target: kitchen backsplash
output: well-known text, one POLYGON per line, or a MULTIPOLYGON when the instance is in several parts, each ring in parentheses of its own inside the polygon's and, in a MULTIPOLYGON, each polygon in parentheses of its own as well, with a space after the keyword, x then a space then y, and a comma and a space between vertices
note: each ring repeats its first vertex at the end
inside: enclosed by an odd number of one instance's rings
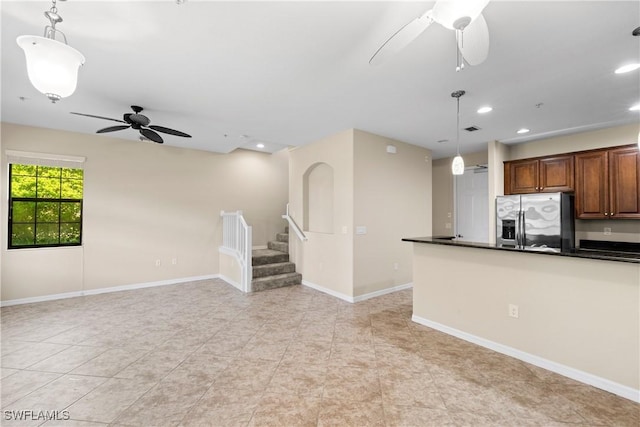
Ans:
POLYGON ((576 245, 581 239, 588 240, 615 241, 640 243, 640 221, 636 220, 575 220, 576 245), (611 234, 604 234, 609 232, 611 234))

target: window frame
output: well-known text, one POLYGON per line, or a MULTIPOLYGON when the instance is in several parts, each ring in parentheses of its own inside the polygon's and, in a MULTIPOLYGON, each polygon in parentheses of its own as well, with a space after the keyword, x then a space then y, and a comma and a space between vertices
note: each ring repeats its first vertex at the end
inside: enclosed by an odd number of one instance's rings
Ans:
MULTIPOLYGON (((59 165, 33 164, 29 162, 22 163, 18 161, 8 162, 8 221, 7 250, 20 249, 28 249, 82 246, 83 240, 83 221, 84 213, 83 209, 84 201, 84 172, 82 175, 82 182, 83 196, 81 199, 63 198, 43 198, 37 197, 37 189, 36 192, 36 197, 12 197, 12 189, 13 165, 18 165, 42 167, 52 167, 60 169, 60 181, 62 184, 63 176, 62 169, 76 169, 83 170, 83 167, 74 167, 70 165, 59 165), (34 222, 34 245, 13 245, 13 227, 14 223, 13 218, 14 202, 35 202, 34 222), (37 238, 37 207, 38 203, 58 203, 58 222, 39 222, 42 224, 57 224, 58 232, 58 243, 45 243, 39 244, 35 242, 37 238), (63 243, 60 242, 60 232, 62 224, 79 224, 79 242, 63 243), (63 203, 79 203, 80 207, 80 218, 78 222, 61 221, 61 208, 63 203)), ((39 175, 36 171, 36 189, 39 175)), ((60 196, 62 195, 62 186, 60 196)))

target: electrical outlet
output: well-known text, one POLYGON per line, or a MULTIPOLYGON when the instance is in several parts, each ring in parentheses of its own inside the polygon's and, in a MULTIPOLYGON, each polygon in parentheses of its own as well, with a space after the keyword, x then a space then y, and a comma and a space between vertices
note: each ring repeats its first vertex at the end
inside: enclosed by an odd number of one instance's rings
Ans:
POLYGON ((399 265, 398 263, 394 263, 393 266, 394 270, 398 270, 399 269, 399 265))
POLYGON ((509 304, 508 307, 508 314, 510 317, 517 318, 519 317, 519 308, 518 306, 513 304, 509 304))
POLYGON ((172 265, 177 265, 178 260, 177 259, 175 256, 173 259, 172 257, 172 265))
POLYGON ((451 229, 452 225, 451 223, 445 223, 445 229, 451 229))
POLYGON ((160 259, 156 259, 155 264, 156 267, 160 267, 161 265, 161 261, 160 259))
POLYGON ((611 228, 609 227, 604 227, 604 235, 611 235, 611 228))

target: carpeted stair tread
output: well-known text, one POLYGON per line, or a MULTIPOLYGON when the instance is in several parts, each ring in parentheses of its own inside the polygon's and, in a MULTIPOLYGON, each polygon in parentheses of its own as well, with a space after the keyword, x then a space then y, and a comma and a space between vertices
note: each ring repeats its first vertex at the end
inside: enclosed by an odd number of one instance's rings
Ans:
POLYGON ((289 234, 287 233, 277 233, 276 238, 277 241, 279 242, 283 242, 288 243, 289 241, 289 234))
POLYGON ((275 263, 253 266, 253 278, 259 278, 263 277, 295 272, 295 264, 291 262, 282 262, 280 263, 275 263))
POLYGON ((252 252, 252 264, 253 266, 269 264, 287 262, 289 261, 289 257, 288 253, 276 250, 268 249, 254 249, 252 252))
POLYGON ((269 241, 268 244, 268 249, 275 250, 283 252, 288 253, 289 248, 288 247, 288 243, 276 241, 269 241))
POLYGON ((277 275, 258 278, 252 280, 252 291, 260 291, 301 284, 302 276, 300 273, 288 273, 277 275))

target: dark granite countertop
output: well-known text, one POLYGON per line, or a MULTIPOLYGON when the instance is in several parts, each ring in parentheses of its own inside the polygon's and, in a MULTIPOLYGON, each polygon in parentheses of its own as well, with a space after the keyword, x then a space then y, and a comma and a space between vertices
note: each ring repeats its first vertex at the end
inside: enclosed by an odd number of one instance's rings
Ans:
POLYGON ((553 252, 541 250, 529 249, 520 249, 504 247, 500 247, 495 244, 458 241, 452 237, 446 236, 429 236, 427 237, 403 238, 402 241, 417 243, 433 244, 440 245, 464 247, 482 249, 517 252, 533 254, 570 257, 577 258, 601 260, 623 262, 640 264, 640 253, 610 251, 596 250, 583 250, 579 249, 569 252, 553 252))

